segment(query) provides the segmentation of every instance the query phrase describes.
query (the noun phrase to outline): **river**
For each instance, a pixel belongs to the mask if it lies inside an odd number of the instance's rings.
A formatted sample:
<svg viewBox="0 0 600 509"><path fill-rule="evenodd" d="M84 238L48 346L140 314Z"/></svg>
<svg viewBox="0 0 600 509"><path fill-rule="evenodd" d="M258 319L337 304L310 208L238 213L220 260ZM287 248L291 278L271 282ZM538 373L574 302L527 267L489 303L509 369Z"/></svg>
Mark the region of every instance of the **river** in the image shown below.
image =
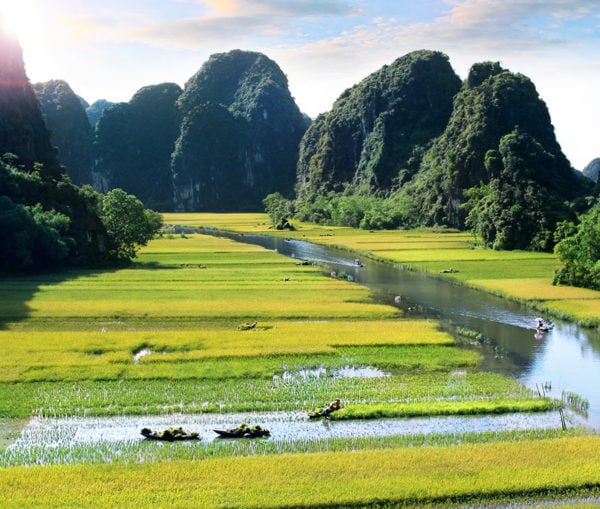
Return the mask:
<svg viewBox="0 0 600 509"><path fill-rule="evenodd" d="M600 432L600 331L586 328L562 320L554 320L554 329L540 336L535 329L536 312L523 304L464 286L442 278L402 269L393 264L363 259L364 267L357 267L353 253L298 240L251 234L225 235L235 240L259 245L297 259L310 260L327 266L329 271L346 272L356 283L368 286L379 301L400 307L410 316L437 319L452 333L459 327L482 334L486 345L482 350L485 356L483 369L508 375L535 390L544 390L547 396L560 399L563 391L569 391L590 402L586 425Z"/></svg>

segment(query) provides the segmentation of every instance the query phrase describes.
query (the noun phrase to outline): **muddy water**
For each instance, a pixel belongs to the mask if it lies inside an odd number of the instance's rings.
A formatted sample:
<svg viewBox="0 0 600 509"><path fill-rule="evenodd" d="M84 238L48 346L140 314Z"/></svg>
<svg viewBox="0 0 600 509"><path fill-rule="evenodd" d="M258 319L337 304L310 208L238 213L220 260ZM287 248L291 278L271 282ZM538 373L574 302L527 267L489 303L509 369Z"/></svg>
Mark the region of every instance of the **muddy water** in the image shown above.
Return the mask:
<svg viewBox="0 0 600 509"><path fill-rule="evenodd" d="M511 376L532 389L545 385L547 396L560 399L563 390L572 391L589 402L587 425L600 432L600 331L583 328L571 323L555 320L555 329L536 339L535 322L536 312L523 305L453 283L444 279L404 270L387 263L364 260L365 267L358 267L352 253L300 241L264 236L244 234L230 237L242 242L258 244L290 257L318 262L327 266L328 270L343 271L358 283L370 287L380 301L403 308L409 316L436 318L452 332L456 327L463 327L480 333L489 340L490 347L481 349L486 356L484 369Z"/></svg>

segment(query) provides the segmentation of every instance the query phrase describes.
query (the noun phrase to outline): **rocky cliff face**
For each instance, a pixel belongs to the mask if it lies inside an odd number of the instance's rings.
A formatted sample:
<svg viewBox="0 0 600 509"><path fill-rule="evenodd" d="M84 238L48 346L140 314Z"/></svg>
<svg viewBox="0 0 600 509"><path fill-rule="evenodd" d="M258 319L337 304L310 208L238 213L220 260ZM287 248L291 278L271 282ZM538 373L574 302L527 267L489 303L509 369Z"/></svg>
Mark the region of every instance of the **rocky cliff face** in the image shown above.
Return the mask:
<svg viewBox="0 0 600 509"><path fill-rule="evenodd" d="M18 158L18 164L30 169L34 163L43 163L46 175L59 176L61 172L55 148L51 144L48 130L45 125L36 96L26 75L21 48L16 40L0 28L0 155L9 152L15 154Z"/></svg>
<svg viewBox="0 0 600 509"><path fill-rule="evenodd" d="M94 147L93 186L103 193L115 188L120 188L138 197L146 207L158 210L170 210L172 206L171 156L179 130L180 117L176 104L177 99L181 93L181 88L177 84L167 83L142 88L133 97L129 103L118 103L105 109L96 127Z"/></svg>
<svg viewBox="0 0 600 509"><path fill-rule="evenodd" d="M267 194L278 191L284 194L292 194L299 142L308 124L306 117L302 115L289 92L287 79L277 64L261 53L237 51L213 55L186 84L184 91L177 102L182 120L172 159L174 206L179 211L257 210L262 208L262 200Z"/></svg>
<svg viewBox="0 0 600 509"><path fill-rule="evenodd" d="M91 155L92 137L92 130L81 99L76 95L67 83L61 80L54 80L43 83L37 83L32 86L40 103L46 124L51 133L52 143L57 147L59 160L74 183L78 185L91 182L91 171L92 159Z"/></svg>
<svg viewBox="0 0 600 509"><path fill-rule="evenodd" d="M419 167L422 154L435 138L443 133L451 113L453 98L461 86L460 80L451 67L447 57L443 53L423 50L411 53L382 68L343 93L333 106L332 110L316 119L302 140L298 165L298 199L309 201L329 191L350 190L369 194L398 188L415 174Z"/></svg>

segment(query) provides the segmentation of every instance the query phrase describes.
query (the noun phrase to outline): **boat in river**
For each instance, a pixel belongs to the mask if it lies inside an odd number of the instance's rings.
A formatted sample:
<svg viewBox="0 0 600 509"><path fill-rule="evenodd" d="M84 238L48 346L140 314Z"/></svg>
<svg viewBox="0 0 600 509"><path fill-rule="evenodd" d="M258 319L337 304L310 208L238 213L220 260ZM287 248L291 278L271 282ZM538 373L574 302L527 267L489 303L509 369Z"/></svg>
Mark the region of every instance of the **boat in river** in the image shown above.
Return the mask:
<svg viewBox="0 0 600 509"><path fill-rule="evenodd" d="M198 432L186 432L180 427L175 428L169 428L162 431L153 431L148 428L142 428L141 433L145 438L153 440L170 441L168 442L186 440L196 440L200 438Z"/></svg>
<svg viewBox="0 0 600 509"><path fill-rule="evenodd" d="M268 429L264 428L259 425L250 426L245 423L243 423L235 428L223 429L214 429L213 431L218 434L220 438L256 438L270 436L270 432Z"/></svg>

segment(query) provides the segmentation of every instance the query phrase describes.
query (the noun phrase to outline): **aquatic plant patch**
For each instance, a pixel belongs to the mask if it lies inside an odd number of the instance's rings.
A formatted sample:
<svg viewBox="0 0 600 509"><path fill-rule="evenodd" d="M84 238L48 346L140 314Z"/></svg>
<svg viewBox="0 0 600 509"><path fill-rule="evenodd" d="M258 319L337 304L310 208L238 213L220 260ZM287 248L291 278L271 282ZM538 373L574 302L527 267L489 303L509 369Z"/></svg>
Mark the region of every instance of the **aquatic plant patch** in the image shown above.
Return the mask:
<svg viewBox="0 0 600 509"><path fill-rule="evenodd" d="M444 401L440 400L425 402L398 403L381 405L366 404L362 405L349 405L331 415L331 420L364 419L445 415L468 415L491 414L523 412L544 412L553 409L556 404L546 399L516 401L512 400L492 399L484 401Z"/></svg>
<svg viewBox="0 0 600 509"><path fill-rule="evenodd" d="M556 415L552 423L545 415L521 415L517 422L514 415L486 417L447 417L379 420L375 421L329 421L328 427L316 422L307 423L296 416L290 418L276 413L261 413L262 421L274 431L269 439L250 442L246 440L223 441L216 437L214 428L222 425L228 418L220 414L199 416L179 415L174 418L180 423L199 434L197 441L184 443L175 441L166 446L145 440L140 435L141 426L148 425L163 429L173 423L173 418L144 416L104 418L33 419L20 437L5 450L0 446L0 467L64 464L131 464L188 459L197 461L218 457L282 454L451 445L505 441L528 441L544 439L589 436L590 432L582 428L561 429ZM249 420L250 414L229 414L234 419ZM467 431L481 428L487 431ZM309 429L312 438L306 438Z"/></svg>
<svg viewBox="0 0 600 509"><path fill-rule="evenodd" d="M342 357L294 356L275 361L269 358L245 362L223 361L220 369L208 367L204 373L213 374L215 378L186 378L186 373L177 372L178 379L160 378L161 370L147 371L148 379L104 379L98 382L90 380L0 384L0 417L27 417L31 415L118 415L163 414L167 412L199 413L284 410L299 410L308 411L336 397L340 398L344 406L359 403L379 404L442 401L482 401L498 399L517 401L537 401L539 396L515 381L495 374L463 371L453 372L415 372L370 378L336 376L335 370L345 365ZM280 374L268 376L276 368ZM306 370L307 365L318 369L314 371ZM248 373L252 374L257 378L250 378Z"/></svg>

